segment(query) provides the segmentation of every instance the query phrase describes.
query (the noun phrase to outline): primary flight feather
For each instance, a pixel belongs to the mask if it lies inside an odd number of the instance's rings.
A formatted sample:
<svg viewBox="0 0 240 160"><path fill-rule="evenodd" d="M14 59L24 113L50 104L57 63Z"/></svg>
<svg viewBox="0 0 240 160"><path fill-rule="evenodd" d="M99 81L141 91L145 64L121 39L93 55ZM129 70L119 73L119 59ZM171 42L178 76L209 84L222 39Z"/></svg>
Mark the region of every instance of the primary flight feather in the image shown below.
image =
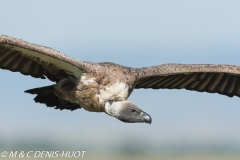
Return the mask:
<svg viewBox="0 0 240 160"><path fill-rule="evenodd" d="M202 92L217 93L231 97L236 96L240 97L240 66L226 65L201 64L197 65L185 64L166 64L155 66L139 68L135 68L127 67L113 63L106 62L102 63L94 63L77 60L50 48L26 42L19 39L4 35L0 35L0 68L22 73L24 75L29 75L35 78L49 79L57 84L54 85L27 90L24 92L38 95L33 99L37 102L46 104L49 107L53 107L56 109L61 109L74 110L80 108L94 112L103 112L124 122L134 123L135 122L142 122L151 123L151 117L131 102L127 100L133 89L143 88L162 89L184 89Z"/></svg>

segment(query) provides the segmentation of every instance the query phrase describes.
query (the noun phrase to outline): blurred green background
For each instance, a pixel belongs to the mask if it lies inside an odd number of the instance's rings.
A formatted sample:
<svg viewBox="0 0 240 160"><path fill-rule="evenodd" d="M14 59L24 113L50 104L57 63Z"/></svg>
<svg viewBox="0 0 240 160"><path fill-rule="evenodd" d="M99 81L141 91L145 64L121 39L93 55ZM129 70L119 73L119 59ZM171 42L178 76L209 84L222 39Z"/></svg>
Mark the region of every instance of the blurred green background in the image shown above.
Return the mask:
<svg viewBox="0 0 240 160"><path fill-rule="evenodd" d="M167 1L123 0L119 1L101 0L90 0L86 1L80 0L62 1L64 0L38 1L25 0L19 1L10 0L1 2L0 9L1 18L0 33L19 38L34 43L51 47L79 60L98 62L109 61L132 67L141 67L169 63L204 63L240 65L240 20L240 2L236 0L223 1L213 0L192 1L188 0L179 1L175 0ZM87 150L85 159L119 159L123 157L129 159L239 159L240 147L240 100L236 97L231 98L216 94L200 93L182 90L135 90L129 99L152 116L153 121L152 125L142 124L129 124L123 123L103 113L91 113L82 109L74 111L60 111L48 108L43 105L34 103L32 95L24 94L23 91L29 89L51 84L51 81L35 79L5 70L0 70L1 77L0 86L1 90L0 95L1 100L0 115L0 151L21 150Z"/></svg>

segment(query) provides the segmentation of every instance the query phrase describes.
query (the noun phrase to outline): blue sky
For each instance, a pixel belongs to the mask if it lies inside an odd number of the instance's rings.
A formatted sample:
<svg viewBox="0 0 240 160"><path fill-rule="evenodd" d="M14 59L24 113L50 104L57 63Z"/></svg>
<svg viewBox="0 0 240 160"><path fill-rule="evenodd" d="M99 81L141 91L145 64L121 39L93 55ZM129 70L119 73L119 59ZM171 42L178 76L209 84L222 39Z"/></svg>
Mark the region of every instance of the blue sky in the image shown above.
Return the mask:
<svg viewBox="0 0 240 160"><path fill-rule="evenodd" d="M0 10L1 18L0 33L15 37L34 43L50 47L70 56L80 60L98 62L109 61L132 67L141 67L169 63L203 63L240 65L240 20L240 2L231 0L227 1L207 0L198 1L182 0L160 1L130 0L112 1L108 0L68 1L53 0L49 1L33 1L29 0L17 1L9 0L1 2ZM51 81L35 79L5 70L0 70L1 75L0 92L1 101L0 114L1 137L4 144L2 148L12 146L21 139L26 141L43 140L62 145L64 143L78 148L84 147L94 151L111 146L116 146L125 142L142 142L147 144L145 150L162 144L177 143L192 143L196 144L223 143L227 142L240 144L240 115L239 98L230 98L216 94L199 93L182 90L135 90L129 99L153 117L153 125L141 124L126 124L119 121L102 113L91 113L82 109L72 112L55 110L33 102L33 96L23 93L24 90L51 84Z"/></svg>

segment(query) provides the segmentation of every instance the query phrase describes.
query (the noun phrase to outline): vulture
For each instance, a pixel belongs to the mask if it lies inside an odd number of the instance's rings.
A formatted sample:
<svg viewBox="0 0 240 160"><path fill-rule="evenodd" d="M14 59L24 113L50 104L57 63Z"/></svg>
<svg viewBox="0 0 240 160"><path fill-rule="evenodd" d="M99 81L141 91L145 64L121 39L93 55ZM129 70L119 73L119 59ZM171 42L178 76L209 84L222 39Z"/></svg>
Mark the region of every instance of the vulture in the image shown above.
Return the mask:
<svg viewBox="0 0 240 160"><path fill-rule="evenodd" d="M143 111L132 102L127 100L134 89L146 88L159 89L185 89L193 91L215 93L231 97L236 96L240 97L240 66L212 64L165 64L154 66L138 68L128 67L113 63L108 62L96 63L78 60L65 55L51 48L38 45L5 35L0 35L0 68L9 70L13 72L19 72L24 75L29 75L35 78L48 79L54 83L54 85L31 89L24 92L37 95L33 100L37 103L42 103L49 107L62 110L64 109L72 111L81 108L91 112L104 112L108 115L115 117L121 121L130 123L143 122L151 124L152 120L150 115Z"/></svg>

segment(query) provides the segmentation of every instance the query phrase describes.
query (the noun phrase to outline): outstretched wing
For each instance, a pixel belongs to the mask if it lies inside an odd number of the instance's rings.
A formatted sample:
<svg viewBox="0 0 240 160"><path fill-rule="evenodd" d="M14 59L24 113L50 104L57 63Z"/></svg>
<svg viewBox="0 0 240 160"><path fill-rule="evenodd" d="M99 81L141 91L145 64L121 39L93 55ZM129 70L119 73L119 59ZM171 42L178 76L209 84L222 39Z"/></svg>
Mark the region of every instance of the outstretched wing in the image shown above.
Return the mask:
<svg viewBox="0 0 240 160"><path fill-rule="evenodd" d="M0 35L0 68L9 70L15 72L20 72L25 75L31 75L32 77L45 79L46 76L50 80L55 82L61 79L66 78L73 78L80 79L82 72L86 72L86 65L84 62L74 59L63 54L53 49L46 47L26 42L22 40L4 35Z"/></svg>
<svg viewBox="0 0 240 160"><path fill-rule="evenodd" d="M209 64L199 65L193 64L195 65L187 64L166 64L162 65L142 68L136 69L138 76L135 88L141 88L164 89L184 89L202 92L217 93L229 96L230 97L236 96L240 97L240 66L226 65L215 65Z"/></svg>

